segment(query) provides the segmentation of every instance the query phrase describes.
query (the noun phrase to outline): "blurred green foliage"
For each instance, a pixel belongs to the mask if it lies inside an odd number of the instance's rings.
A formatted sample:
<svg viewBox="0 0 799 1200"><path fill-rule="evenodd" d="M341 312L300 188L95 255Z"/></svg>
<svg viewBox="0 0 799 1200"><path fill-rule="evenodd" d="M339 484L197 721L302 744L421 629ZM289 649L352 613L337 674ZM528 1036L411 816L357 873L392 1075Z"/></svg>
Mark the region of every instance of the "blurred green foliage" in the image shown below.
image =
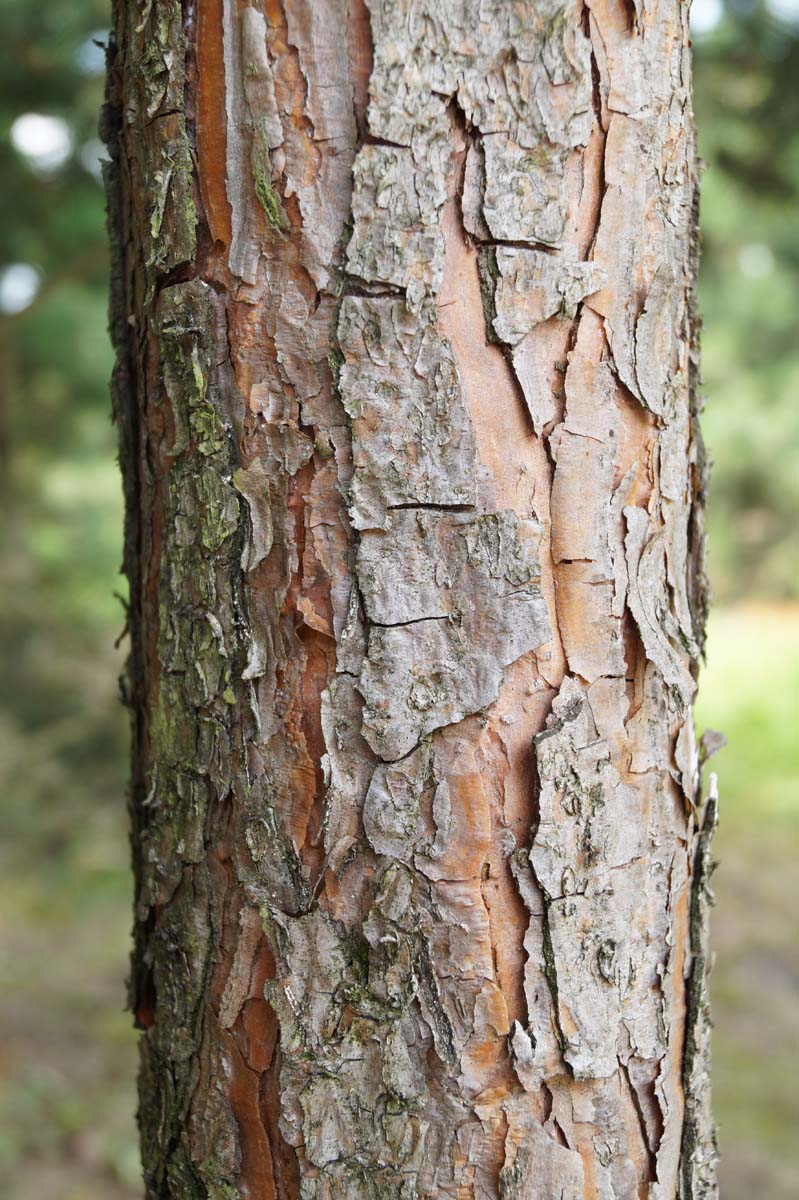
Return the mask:
<svg viewBox="0 0 799 1200"><path fill-rule="evenodd" d="M115 693L122 652L113 646L125 620L120 601L121 498L107 390L112 358L106 334L106 247L95 122L102 95L102 54L92 42L108 24L103 0L0 0L0 310L0 486L5 516L0 534L0 788L0 851L4 888L0 960L0 1177L9 1200L123 1200L140 1195L134 1125L135 1038L122 1008L130 902L125 808L126 723ZM704 316L705 433L715 464L709 520L712 580L721 602L755 597L772 606L718 612L712 624L699 718L732 735L721 762L723 822L718 841L726 865L719 878L716 1074L727 1200L793 1195L789 1142L792 1124L789 999L795 973L789 905L799 772L792 736L797 726L799 607L773 605L796 597L797 441L796 281L799 256L796 84L799 74L799 26L750 0L729 0L716 27L696 39L696 108L704 160L702 305ZM39 142L17 122L31 112L57 121L38 128ZM39 287L25 307L22 292Z"/></svg>
<svg viewBox="0 0 799 1200"><path fill-rule="evenodd" d="M13 309L22 299L9 284L9 266L31 264L39 273L39 291L25 311L0 316L0 487L4 516L0 537L0 792L0 859L3 881L0 951L0 1177L8 1200L112 1200L140 1195L134 1113L135 1046L129 1016L123 1012L130 897L125 807L126 720L116 697L121 655L113 646L124 622L119 575L121 495L108 402L108 381L112 358L106 330L107 257L102 188L98 179L97 115L103 92L103 56L90 39L109 24L103 0L0 0L0 300ZM60 167L22 153L13 143L17 118L31 112L63 120L73 148ZM48 137L39 132L39 151L47 150Z"/></svg>
<svg viewBox="0 0 799 1200"><path fill-rule="evenodd" d="M702 427L714 462L708 518L711 575L717 600L728 601L746 596L797 598L797 513L799 509L799 361L797 357L799 258L799 27L773 17L761 4L732 0L714 31L695 39L695 107L701 156L707 164L703 179L701 212L703 251L700 298L704 321L701 362L708 403Z"/></svg>
<svg viewBox="0 0 799 1200"><path fill-rule="evenodd" d="M797 988L799 972L795 931L799 899L799 876L795 867L799 845L799 754L795 732L799 726L799 605L770 603L715 609L711 614L708 639L709 665L702 677L696 714L698 726L724 729L730 743L706 767L719 772L721 821L714 844L714 854L721 862L712 884L719 903L713 915L713 944L716 960L711 979L714 1022L714 1110L720 1126L722 1156L721 1193L725 1200L747 1200L752 1196L789 1200L797 1195L796 1129L799 1122Z"/></svg>

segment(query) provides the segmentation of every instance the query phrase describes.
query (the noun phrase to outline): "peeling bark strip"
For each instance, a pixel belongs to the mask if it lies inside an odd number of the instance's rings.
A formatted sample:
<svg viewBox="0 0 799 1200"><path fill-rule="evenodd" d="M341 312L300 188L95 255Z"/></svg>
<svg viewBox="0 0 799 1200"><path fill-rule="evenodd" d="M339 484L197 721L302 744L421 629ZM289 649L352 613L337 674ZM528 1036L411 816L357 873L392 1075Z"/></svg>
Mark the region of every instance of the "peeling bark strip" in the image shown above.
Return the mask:
<svg viewBox="0 0 799 1200"><path fill-rule="evenodd" d="M155 1200L423 1199L695 1200L716 1195L714 1138L709 1106L706 911L715 798L697 815L699 780L691 711L705 609L701 515L706 469L697 425L696 188L686 4L613 0L250 0L116 0L105 117L113 275L114 396L127 501L125 564L131 586L132 819L137 908L130 1001L143 1032L140 1119L147 1195Z"/></svg>

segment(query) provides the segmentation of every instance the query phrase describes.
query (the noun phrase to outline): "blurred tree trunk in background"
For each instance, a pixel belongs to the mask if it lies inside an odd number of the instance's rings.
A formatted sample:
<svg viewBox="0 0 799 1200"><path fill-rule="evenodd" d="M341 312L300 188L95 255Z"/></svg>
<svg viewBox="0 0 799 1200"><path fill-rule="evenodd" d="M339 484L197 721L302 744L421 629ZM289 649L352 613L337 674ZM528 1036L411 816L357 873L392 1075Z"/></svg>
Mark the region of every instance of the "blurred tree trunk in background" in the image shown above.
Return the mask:
<svg viewBox="0 0 799 1200"><path fill-rule="evenodd" d="M709 1108L705 927L714 800L701 807L691 709L705 614L701 522L705 467L696 423L695 174L686 4L384 0L197 0L116 1L105 116L113 270L114 392L126 493L131 652L126 688L133 719L132 807L136 902L131 1002L143 1032L139 1114L148 1197L227 1197L713 1197L716 1145Z"/></svg>

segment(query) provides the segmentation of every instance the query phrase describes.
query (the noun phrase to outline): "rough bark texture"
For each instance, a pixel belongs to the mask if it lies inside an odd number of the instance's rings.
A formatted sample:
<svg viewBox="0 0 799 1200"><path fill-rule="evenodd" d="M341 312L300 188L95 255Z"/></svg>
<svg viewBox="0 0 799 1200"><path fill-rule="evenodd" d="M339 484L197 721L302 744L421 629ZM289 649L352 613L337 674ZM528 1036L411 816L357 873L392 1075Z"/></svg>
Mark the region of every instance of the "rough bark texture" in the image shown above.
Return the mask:
<svg viewBox="0 0 799 1200"><path fill-rule="evenodd" d="M705 466L696 421L695 168L686 5L670 0L403 0L116 0L106 119L114 274L115 399L127 499L126 568L130 579L132 650L126 687L134 721L133 836L137 898L131 1002L143 1032L140 1121L149 1198L520 1198L694 1200L715 1195L715 1144L709 1107L706 912L715 799L701 811L691 709L704 623L701 516Z"/></svg>

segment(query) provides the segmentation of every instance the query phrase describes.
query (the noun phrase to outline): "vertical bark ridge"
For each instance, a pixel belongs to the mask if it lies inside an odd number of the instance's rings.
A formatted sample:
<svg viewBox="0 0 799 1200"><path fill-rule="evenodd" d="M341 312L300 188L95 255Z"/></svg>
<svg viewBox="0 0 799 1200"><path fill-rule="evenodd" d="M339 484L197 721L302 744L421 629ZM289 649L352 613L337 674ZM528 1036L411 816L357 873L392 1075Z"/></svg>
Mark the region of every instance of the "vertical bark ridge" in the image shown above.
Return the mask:
<svg viewBox="0 0 799 1200"><path fill-rule="evenodd" d="M706 908L711 816L698 825L699 779L691 713L705 605L701 563L704 462L696 424L695 179L686 9L675 0L630 6L618 0L434 3L345 0L153 0L141 9L117 0L107 108L111 234L117 251L112 326L118 357L115 391L128 509L126 556L134 634L128 685L134 717L133 831L137 924L130 1000L143 1029L140 1119L148 1196L162 1198L612 1198L713 1196L715 1152L707 1088Z"/></svg>

